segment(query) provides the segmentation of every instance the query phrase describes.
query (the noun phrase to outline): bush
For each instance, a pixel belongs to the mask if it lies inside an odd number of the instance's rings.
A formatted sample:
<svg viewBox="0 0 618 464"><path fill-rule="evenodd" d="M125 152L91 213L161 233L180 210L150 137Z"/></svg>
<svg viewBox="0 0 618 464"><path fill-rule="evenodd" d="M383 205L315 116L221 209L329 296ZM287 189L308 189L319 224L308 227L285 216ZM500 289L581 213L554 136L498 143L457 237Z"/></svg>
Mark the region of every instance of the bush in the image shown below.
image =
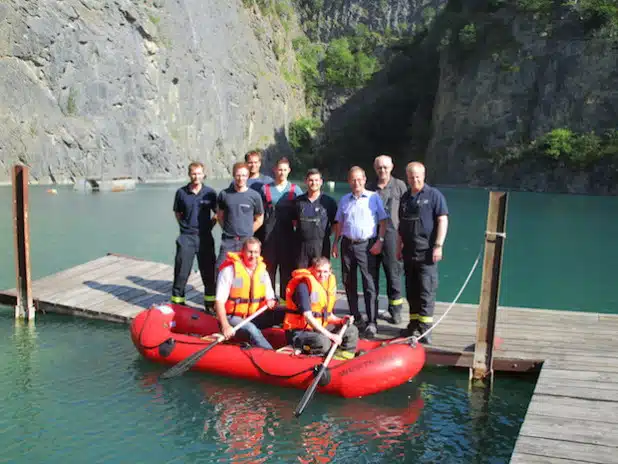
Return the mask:
<svg viewBox="0 0 618 464"><path fill-rule="evenodd" d="M541 153L548 157L553 159L570 158L573 151L573 145L575 138L575 134L569 129L565 129L555 129L543 136L535 142L533 144L538 147Z"/></svg>
<svg viewBox="0 0 618 464"><path fill-rule="evenodd" d="M348 89L355 89L360 87L366 83L376 71L378 67L377 59L361 50L353 51L349 39L344 37L331 41L328 46L324 60L325 80L328 85L340 87Z"/></svg>
<svg viewBox="0 0 618 464"><path fill-rule="evenodd" d="M318 129L321 127L321 122L314 118L301 118L291 123L289 127L289 136L288 138L290 146L298 153L311 151L311 147L313 139L317 134Z"/></svg>

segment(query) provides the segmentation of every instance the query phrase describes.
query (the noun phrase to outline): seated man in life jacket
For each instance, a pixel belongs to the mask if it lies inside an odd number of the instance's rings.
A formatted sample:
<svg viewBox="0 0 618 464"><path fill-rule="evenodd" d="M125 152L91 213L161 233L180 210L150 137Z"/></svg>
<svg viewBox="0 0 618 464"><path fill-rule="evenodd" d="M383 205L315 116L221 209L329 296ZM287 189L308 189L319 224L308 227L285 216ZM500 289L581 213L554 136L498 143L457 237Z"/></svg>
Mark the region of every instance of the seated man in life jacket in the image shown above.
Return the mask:
<svg viewBox="0 0 618 464"><path fill-rule="evenodd" d="M340 347L335 352L334 359L346 360L354 358L359 336L357 326L350 325L342 337L336 333L347 318L339 318L332 313L336 298L336 283L329 260L324 257L313 258L312 265L309 269L298 269L292 273L292 278L286 288L286 303L287 309L284 319L283 324L288 342L296 349L309 354L326 354L334 342Z"/></svg>
<svg viewBox="0 0 618 464"><path fill-rule="evenodd" d="M266 305L272 310L277 303L271 281L261 256L261 242L256 237L248 237L244 243L240 253L228 252L227 257L220 267L216 285L215 306L216 316L221 328L221 332L227 341L234 335L233 328L243 320L259 310L262 306ZM274 311L266 311L238 331L247 333L252 345L268 349L273 349L271 345L260 330L276 324Z"/></svg>

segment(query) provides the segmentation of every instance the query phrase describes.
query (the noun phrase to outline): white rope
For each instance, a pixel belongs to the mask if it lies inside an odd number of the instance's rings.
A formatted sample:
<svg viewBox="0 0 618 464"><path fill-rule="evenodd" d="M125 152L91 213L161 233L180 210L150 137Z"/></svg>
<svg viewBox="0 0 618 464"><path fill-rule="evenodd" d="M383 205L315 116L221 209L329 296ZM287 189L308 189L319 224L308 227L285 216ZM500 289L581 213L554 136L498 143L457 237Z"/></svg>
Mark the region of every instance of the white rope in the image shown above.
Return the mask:
<svg viewBox="0 0 618 464"><path fill-rule="evenodd" d="M427 335L446 317L449 312L457 302L463 292L468 284L474 272L480 261L483 251L483 246L482 246L467 277L461 288L457 294L455 298L444 313L429 329L417 337L407 337L408 339L410 338L415 342L423 338Z"/></svg>
<svg viewBox="0 0 618 464"><path fill-rule="evenodd" d="M485 233L486 237L489 235L491 235L503 238L504 239L506 239L506 233L504 232L486 231Z"/></svg>

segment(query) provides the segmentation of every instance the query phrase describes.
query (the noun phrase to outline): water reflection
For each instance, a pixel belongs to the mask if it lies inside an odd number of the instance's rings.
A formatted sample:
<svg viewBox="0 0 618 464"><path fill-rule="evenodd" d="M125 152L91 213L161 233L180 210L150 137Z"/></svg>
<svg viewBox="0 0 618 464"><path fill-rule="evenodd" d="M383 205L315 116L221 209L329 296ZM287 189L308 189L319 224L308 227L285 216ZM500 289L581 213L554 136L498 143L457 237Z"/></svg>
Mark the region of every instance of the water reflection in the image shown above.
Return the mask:
<svg viewBox="0 0 618 464"><path fill-rule="evenodd" d="M365 449L375 453L402 456L416 434L412 428L421 415L424 405L419 388L414 384L375 396L359 399L346 399L321 395L315 397L308 410L299 420L293 414L303 391L255 384L246 384L242 381L190 374L172 381L157 383L158 372L144 373L141 383L157 403L163 401L172 403L176 418L166 417L169 421L191 422L194 429L200 427L196 440L203 444L218 444L209 455L213 461L236 463L288 462L297 462L302 464L345 462ZM396 458L391 462L401 462Z"/></svg>

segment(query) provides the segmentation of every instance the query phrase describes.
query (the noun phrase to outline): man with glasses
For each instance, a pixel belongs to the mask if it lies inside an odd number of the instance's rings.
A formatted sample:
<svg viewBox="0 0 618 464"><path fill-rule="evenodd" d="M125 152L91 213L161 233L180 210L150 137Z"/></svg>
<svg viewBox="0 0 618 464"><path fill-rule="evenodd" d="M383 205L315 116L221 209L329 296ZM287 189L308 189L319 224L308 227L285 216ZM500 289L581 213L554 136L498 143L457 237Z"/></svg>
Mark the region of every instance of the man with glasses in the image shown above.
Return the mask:
<svg viewBox="0 0 618 464"><path fill-rule="evenodd" d="M367 322L363 335L367 338L372 338L376 336L378 330L377 323L377 300L376 283L378 276L376 258L382 251L388 216L385 210L380 196L373 192L365 189L366 179L365 170L355 165L348 172L348 182L352 191L341 198L336 216L336 235L332 250L332 256L336 258L339 254L339 241L342 237L341 244L342 275L351 315L355 318L355 324L362 328L364 323L358 307L357 268L361 273Z"/></svg>

